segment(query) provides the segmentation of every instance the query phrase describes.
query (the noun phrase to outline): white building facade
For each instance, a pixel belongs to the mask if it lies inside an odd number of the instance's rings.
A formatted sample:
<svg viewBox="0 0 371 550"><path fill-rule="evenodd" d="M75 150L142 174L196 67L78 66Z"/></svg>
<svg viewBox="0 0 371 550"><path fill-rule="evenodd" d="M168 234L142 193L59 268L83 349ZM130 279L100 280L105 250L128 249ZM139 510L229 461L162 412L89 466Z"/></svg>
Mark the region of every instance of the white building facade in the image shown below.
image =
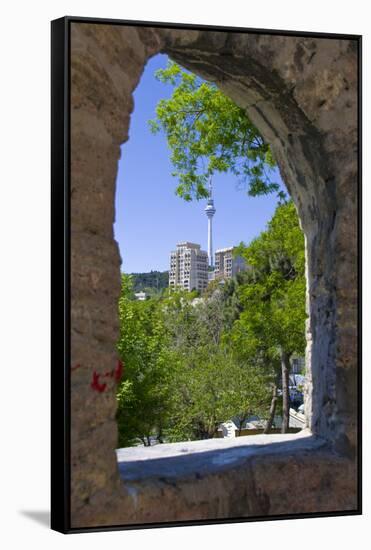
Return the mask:
<svg viewBox="0 0 371 550"><path fill-rule="evenodd" d="M188 291L197 290L201 292L207 288L208 282L208 253L202 250L199 244L187 242L182 242L177 244L176 250L171 252L170 260L169 283L169 288L181 288Z"/></svg>
<svg viewBox="0 0 371 550"><path fill-rule="evenodd" d="M215 278L228 279L235 277L237 273L246 270L246 264L244 259L240 256L233 257L233 247L216 250L215 255Z"/></svg>

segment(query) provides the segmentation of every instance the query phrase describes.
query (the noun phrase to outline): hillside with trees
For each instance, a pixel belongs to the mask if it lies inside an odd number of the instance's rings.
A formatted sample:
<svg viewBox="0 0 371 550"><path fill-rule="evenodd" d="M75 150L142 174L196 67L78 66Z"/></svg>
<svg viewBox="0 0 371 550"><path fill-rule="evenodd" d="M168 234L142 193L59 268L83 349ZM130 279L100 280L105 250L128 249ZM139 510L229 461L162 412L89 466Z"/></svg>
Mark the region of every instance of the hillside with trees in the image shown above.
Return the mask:
<svg viewBox="0 0 371 550"><path fill-rule="evenodd" d="M169 283L169 272L167 271L162 272L154 270L149 272L137 273L131 273L132 287L132 291L135 292L152 290L160 293L164 289L168 287Z"/></svg>

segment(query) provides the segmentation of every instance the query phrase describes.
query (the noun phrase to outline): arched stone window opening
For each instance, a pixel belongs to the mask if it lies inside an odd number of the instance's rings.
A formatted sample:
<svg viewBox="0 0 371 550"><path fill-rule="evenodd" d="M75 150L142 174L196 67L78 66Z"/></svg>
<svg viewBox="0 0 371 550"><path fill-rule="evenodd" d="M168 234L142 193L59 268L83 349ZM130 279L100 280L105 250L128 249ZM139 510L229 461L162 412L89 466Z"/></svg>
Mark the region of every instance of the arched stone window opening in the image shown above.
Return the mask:
<svg viewBox="0 0 371 550"><path fill-rule="evenodd" d="M72 333L72 435L71 439L72 521L75 526L260 516L273 514L356 509L355 453L356 449L357 332L357 43L353 40L204 31L71 23L71 105ZM282 176L297 208L306 238L308 319L307 328L307 373L309 377L306 399L307 423L313 435L305 440L258 450L226 470L212 467L187 472L188 478L173 484L153 484L153 480L120 484L115 456L116 436L114 387L107 385L107 391L99 391L99 371L116 362L115 344L118 332L117 301L120 289L119 253L113 235L115 178L121 143L127 140L133 93L147 59L161 50L187 69L214 83L245 110L266 141L270 143ZM281 497L291 484L298 490L289 502ZM313 480L313 464L318 475Z"/></svg>
<svg viewBox="0 0 371 550"><path fill-rule="evenodd" d="M160 101L173 97L174 87L159 81L156 77L156 71L169 68L169 57L163 54L157 54L148 61L133 95L135 107L130 120L129 140L122 145L116 184L114 235L119 247L122 261L121 268L125 283L120 310L122 316L129 315L128 332L134 329L130 320L134 312L152 315L154 311L140 301L155 297L154 308L156 313L165 299L165 286L171 287L175 281L170 276L171 268L169 262L170 254L181 240L200 245L203 271L195 282L192 275L193 289L203 293L207 284L207 259L208 233L206 210L207 199L188 201L180 198L174 191L180 180L171 175L174 169L171 163L167 132L152 134L150 124L156 116L156 109ZM214 250L244 242L248 244L263 231L275 212L279 203L278 190L265 196L252 197L247 194L248 182L230 170L224 174L217 171L212 179L213 197L217 211L214 227ZM136 395L142 400L141 385L136 383L135 371L143 369L138 357L134 352L134 362L126 352L125 346L118 344L127 375L134 385L133 393L126 393L118 408L119 447L126 447L133 444L134 432L129 429L134 426L129 417L136 416L136 441L148 446L160 440L164 442L169 440L169 413L161 421L159 409L170 410L174 392L169 400L165 391L161 405L156 401L149 404L145 397L143 403L138 401L134 412L131 404ZM225 411L225 404L219 412L219 424L227 422L233 415L238 435L254 434L254 430L244 431L248 419L256 420L258 402L258 398L250 411L234 409L233 414ZM215 388L221 388L225 402L228 387L231 393L239 390L239 368L233 363L231 368L225 369L222 377L217 376L223 369L218 366L216 376L212 376ZM193 439L209 438L223 433L222 428L201 419L198 428L193 424ZM147 373L158 372L155 390L156 396L161 392L164 369L163 364L147 363ZM279 191L288 194L277 169L264 165L264 175L280 186ZM139 323L135 329L139 334L131 334L145 354L146 342L141 339L153 323ZM226 313L226 302L221 300L219 322L206 324L211 340L217 336L222 316ZM282 408L279 403L273 416L274 428L267 427L267 432L281 432ZM299 414L291 417L290 433L298 431L304 426L303 415ZM300 303L302 307L301 342L300 358L304 359L304 287ZM133 291L140 302L134 303L128 298L128 275L139 272L140 276L132 276ZM247 130L237 119L234 129L230 128L228 136L242 147L242 143L237 136L237 129ZM233 275L233 286L226 284L237 300L236 266L230 273L223 264L228 277ZM268 420L273 387L264 396L266 407L264 420ZM281 369L278 357L275 366L275 383L280 387ZM189 274L177 283L191 291ZM224 343L233 331L223 320ZM177 435L177 441L190 439L181 417L183 436ZM127 341L129 336L125 329L125 322L121 321L121 341ZM245 388L251 387L250 372L244 369ZM188 408L179 400L179 408L174 412L178 416L182 410L186 416ZM194 342L192 347L197 346L200 353L207 343L203 340ZM194 302L193 313L203 307L199 296ZM204 170L208 160L198 158L200 171ZM297 408L302 401L299 396L295 403L290 401L290 406ZM194 124L194 114L192 110L186 124ZM186 269L192 264L188 255L184 260ZM241 163L242 154L236 155L237 159L231 166ZM173 324L162 318L170 333ZM299 349L295 348L287 355L288 361ZM167 378L164 382L165 386L177 383ZM182 104L178 107L181 115L187 107ZM207 385L202 395L209 394L211 388ZM240 310L233 309L233 315L239 318ZM242 424L238 423L236 416L240 411ZM215 281L209 285L208 293L215 287ZM224 126L220 137L225 138L226 130ZM140 409L146 409L146 415L141 416ZM237 346L225 345L229 351ZM169 282L165 284L166 274L168 270ZM146 395L152 394L147 384ZM167 351L174 346L168 342ZM221 98L218 90L215 98ZM155 356L161 353L158 347ZM205 370L205 363L199 367ZM217 153L222 155L220 146ZM171 265L175 266L174 256ZM148 276L142 272L151 272Z"/></svg>

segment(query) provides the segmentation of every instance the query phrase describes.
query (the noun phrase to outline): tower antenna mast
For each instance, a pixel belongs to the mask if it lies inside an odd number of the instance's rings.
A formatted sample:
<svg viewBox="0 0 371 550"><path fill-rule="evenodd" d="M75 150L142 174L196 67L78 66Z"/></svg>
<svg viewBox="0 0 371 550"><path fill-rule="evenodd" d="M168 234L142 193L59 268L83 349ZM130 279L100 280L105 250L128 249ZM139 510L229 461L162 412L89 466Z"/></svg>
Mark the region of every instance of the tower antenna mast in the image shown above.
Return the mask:
<svg viewBox="0 0 371 550"><path fill-rule="evenodd" d="M212 179L210 176L209 185L209 195L207 205L205 208L205 210L208 220L208 251L209 267L213 268L214 266L213 250L212 227L212 223L213 217L216 212L212 195Z"/></svg>

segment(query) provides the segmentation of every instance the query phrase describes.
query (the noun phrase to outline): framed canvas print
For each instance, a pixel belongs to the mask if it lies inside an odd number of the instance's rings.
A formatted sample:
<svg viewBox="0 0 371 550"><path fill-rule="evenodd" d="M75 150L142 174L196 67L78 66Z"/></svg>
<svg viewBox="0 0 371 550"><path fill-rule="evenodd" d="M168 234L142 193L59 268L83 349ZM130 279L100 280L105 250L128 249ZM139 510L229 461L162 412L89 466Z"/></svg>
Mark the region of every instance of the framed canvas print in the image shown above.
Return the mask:
<svg viewBox="0 0 371 550"><path fill-rule="evenodd" d="M360 217L360 126L361 36L66 17L52 23L52 529L72 532L355 514L361 514Z"/></svg>

